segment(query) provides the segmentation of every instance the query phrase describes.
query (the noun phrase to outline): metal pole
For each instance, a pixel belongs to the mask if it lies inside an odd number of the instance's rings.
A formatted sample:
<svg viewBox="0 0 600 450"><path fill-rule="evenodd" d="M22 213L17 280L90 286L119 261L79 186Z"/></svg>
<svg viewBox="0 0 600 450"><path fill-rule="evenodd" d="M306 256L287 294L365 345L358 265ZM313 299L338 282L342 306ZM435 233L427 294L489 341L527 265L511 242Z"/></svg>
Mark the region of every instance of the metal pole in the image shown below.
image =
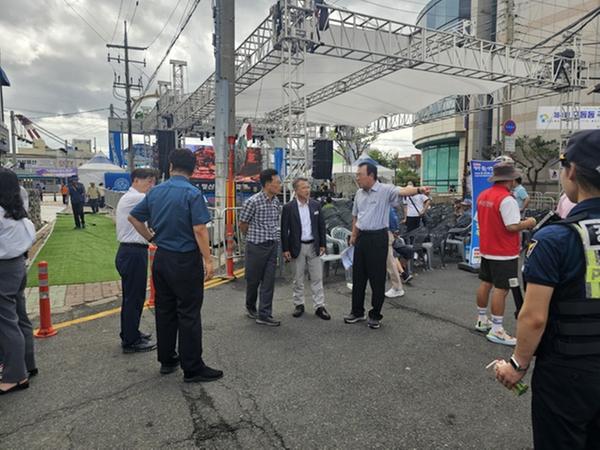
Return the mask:
<svg viewBox="0 0 600 450"><path fill-rule="evenodd" d="M124 20L124 44L125 66L125 74L126 106L127 122L128 144L128 168L131 173L135 168L134 164L135 158L132 135L132 106L130 85L128 39L127 34L127 22Z"/></svg>
<svg viewBox="0 0 600 450"><path fill-rule="evenodd" d="M4 123L4 112L3 95L3 91L1 83L0 86L0 123Z"/></svg>
<svg viewBox="0 0 600 450"><path fill-rule="evenodd" d="M10 111L11 131L11 142L12 150L13 168L16 168L17 164L17 155L16 157L17 151L16 137L15 122L15 116L14 111Z"/></svg>
<svg viewBox="0 0 600 450"><path fill-rule="evenodd" d="M216 65L215 76L216 107L215 116L215 160L216 168L215 191L215 205L218 211L226 207L226 181L228 174L227 168L228 144L228 137L235 135L235 54L234 48L235 34L234 24L235 20L235 9L234 0L216 0L214 9L215 41L215 61Z"/></svg>

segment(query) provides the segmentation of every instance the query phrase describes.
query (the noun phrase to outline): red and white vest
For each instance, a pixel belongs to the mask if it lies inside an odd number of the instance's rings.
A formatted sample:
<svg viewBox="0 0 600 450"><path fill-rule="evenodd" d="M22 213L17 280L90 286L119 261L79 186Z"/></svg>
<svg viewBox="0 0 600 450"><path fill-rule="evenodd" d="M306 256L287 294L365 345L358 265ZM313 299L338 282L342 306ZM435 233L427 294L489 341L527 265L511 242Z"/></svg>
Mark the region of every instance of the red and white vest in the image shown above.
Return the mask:
<svg viewBox="0 0 600 450"><path fill-rule="evenodd" d="M481 193L477 200L477 209L480 238L480 253L483 255L509 257L514 256L518 256L520 249L520 237L518 232L512 232L508 231L503 221L500 209L500 205L505 198L511 196L510 190L501 184L496 184Z"/></svg>

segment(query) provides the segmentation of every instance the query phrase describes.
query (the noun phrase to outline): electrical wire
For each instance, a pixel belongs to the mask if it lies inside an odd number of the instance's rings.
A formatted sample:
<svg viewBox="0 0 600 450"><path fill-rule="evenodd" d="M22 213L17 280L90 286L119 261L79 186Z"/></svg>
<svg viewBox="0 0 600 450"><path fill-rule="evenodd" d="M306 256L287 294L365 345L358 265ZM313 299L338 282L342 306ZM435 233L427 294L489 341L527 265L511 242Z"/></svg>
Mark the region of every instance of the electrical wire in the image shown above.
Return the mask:
<svg viewBox="0 0 600 450"><path fill-rule="evenodd" d="M144 96L147 92L150 86L156 77L160 69L180 36L185 29L190 20L199 4L203 1L201 0L195 0L193 5L187 15L184 21L181 25L179 29L172 39L171 42L166 50L164 55L155 70L149 78L146 86L140 95L140 96Z"/></svg>
<svg viewBox="0 0 600 450"><path fill-rule="evenodd" d="M63 117L74 116L84 114L97 112L104 111L108 110L110 108L105 107L103 108L99 108L87 110L73 112L63 113L44 113L47 115L32 117L27 117L30 119L43 119L59 117Z"/></svg>
<svg viewBox="0 0 600 450"><path fill-rule="evenodd" d="M133 25L136 14L139 4L139 0L136 0L134 8L133 13L129 22L129 24L130 30L133 26Z"/></svg>
<svg viewBox="0 0 600 450"><path fill-rule="evenodd" d="M108 41L86 20L69 2L68 4L67 0L63 0L66 5L75 12L76 15L99 37L102 41L106 43Z"/></svg>
<svg viewBox="0 0 600 450"><path fill-rule="evenodd" d="M113 29L112 35L110 40L113 41L116 34L117 26L118 28L119 20L121 15L123 3L124 0L120 0L120 2L117 19L116 20L115 25Z"/></svg>
<svg viewBox="0 0 600 450"><path fill-rule="evenodd" d="M147 48L150 48L162 34L165 30L169 23L171 19L181 2L181 0L178 0L175 6L171 11L165 23L160 31L152 40L147 46Z"/></svg>

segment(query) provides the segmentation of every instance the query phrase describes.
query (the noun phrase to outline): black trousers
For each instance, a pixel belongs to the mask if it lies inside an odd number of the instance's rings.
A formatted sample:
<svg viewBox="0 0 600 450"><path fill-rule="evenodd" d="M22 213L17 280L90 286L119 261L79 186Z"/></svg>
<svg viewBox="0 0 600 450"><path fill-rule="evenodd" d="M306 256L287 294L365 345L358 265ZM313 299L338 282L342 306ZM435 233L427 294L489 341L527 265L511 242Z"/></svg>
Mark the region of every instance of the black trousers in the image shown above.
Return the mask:
<svg viewBox="0 0 600 450"><path fill-rule="evenodd" d="M195 372L201 370L205 366L202 357L202 339L201 308L203 303L204 275L203 261L199 250L188 252L174 252L159 248L156 252L152 271L155 288L155 308L158 354L158 361L165 364L171 364L176 353L175 348L178 339L179 353L182 367L185 373Z"/></svg>
<svg viewBox="0 0 600 450"><path fill-rule="evenodd" d="M420 227L422 222L422 217L418 216L420 217L406 217L406 228L407 232L409 232Z"/></svg>
<svg viewBox="0 0 600 450"><path fill-rule="evenodd" d="M75 224L77 228L80 228L85 225L84 207L84 203L73 203L72 201L72 208Z"/></svg>
<svg viewBox="0 0 600 450"><path fill-rule="evenodd" d="M550 364L539 359L536 363L532 379L532 417L534 448L546 450L550 449L589 450L600 448L600 373L591 371L583 371Z"/></svg>
<svg viewBox="0 0 600 450"><path fill-rule="evenodd" d="M90 199L89 203L92 210L92 213L97 213L99 209L98 206L99 199Z"/></svg>
<svg viewBox="0 0 600 450"><path fill-rule="evenodd" d="M369 317L380 320L382 317L381 312L385 297L386 267L388 248L388 233L387 229L373 231L361 231L358 236L355 246L353 264L352 312L356 316L363 316L365 311L364 305L365 299L365 290L368 281L372 291L372 308L369 313Z"/></svg>
<svg viewBox="0 0 600 450"><path fill-rule="evenodd" d="M147 246L121 244L116 255L115 265L121 277L122 290L121 325L121 330L120 335L123 345L132 345L138 342L140 338L139 326L146 295L147 279L148 255Z"/></svg>
<svg viewBox="0 0 600 450"><path fill-rule="evenodd" d="M67 205L68 203L68 196L66 195L62 195L63 203L63 204Z"/></svg>

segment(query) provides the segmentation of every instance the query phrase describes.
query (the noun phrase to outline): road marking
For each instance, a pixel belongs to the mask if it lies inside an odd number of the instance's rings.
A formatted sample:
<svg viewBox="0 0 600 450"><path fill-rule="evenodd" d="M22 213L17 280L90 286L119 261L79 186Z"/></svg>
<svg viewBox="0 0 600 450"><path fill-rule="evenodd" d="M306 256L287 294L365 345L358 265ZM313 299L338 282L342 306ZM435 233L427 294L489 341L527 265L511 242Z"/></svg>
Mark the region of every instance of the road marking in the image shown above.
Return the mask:
<svg viewBox="0 0 600 450"><path fill-rule="evenodd" d="M53 328L59 330L71 326L95 320L119 313L122 309L119 307L89 315L63 322L53 325ZM207 282L205 285L205 289L213 288L227 283L232 280L225 278L217 278ZM246 270L242 268L234 272L235 277L242 277ZM146 303L144 309L150 308Z"/></svg>

